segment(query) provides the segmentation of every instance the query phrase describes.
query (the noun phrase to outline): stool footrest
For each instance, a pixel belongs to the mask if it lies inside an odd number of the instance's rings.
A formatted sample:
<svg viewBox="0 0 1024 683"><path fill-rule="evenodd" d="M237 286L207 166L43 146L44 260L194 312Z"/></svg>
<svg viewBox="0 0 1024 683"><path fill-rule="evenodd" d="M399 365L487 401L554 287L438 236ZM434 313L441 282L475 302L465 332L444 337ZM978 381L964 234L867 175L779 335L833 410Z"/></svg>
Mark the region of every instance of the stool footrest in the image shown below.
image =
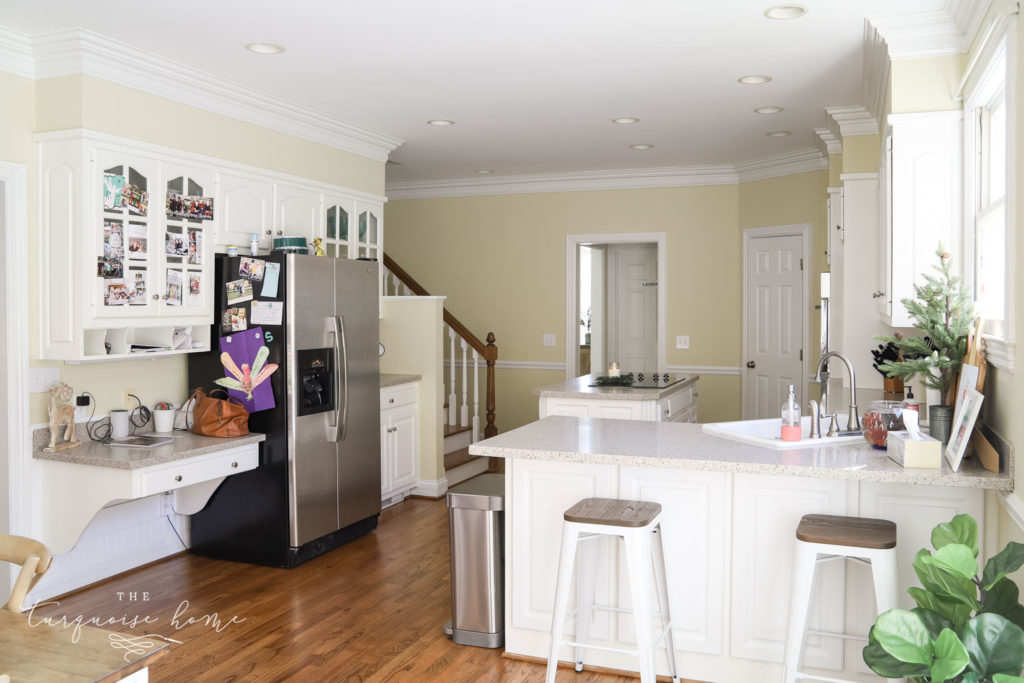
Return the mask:
<svg viewBox="0 0 1024 683"><path fill-rule="evenodd" d="M850 683L849 679L840 679L804 673L802 672L797 672L795 676L795 680L810 680L821 681L825 683Z"/></svg>
<svg viewBox="0 0 1024 683"><path fill-rule="evenodd" d="M812 629L808 629L806 632L807 635L814 635L824 637L828 637L865 642L870 641L867 637L856 635L841 633L824 631Z"/></svg>

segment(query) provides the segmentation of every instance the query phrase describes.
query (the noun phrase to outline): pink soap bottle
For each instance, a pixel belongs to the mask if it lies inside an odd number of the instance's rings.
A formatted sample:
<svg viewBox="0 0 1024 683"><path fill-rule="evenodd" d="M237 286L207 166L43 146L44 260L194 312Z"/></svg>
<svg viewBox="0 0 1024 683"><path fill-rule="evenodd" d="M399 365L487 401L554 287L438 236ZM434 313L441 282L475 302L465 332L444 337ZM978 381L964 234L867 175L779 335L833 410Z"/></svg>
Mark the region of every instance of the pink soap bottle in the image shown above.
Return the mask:
<svg viewBox="0 0 1024 683"><path fill-rule="evenodd" d="M784 441L800 442L802 436L801 429L801 412L800 407L795 398L794 385L789 385L789 392L786 400L781 407L781 439Z"/></svg>

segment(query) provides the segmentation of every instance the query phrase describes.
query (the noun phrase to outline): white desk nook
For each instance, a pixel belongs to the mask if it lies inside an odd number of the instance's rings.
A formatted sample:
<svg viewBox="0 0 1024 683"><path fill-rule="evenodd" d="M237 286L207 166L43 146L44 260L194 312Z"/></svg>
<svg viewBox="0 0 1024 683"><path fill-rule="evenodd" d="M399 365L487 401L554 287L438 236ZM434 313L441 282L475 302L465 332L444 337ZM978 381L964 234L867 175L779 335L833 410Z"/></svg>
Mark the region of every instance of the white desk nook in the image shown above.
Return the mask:
<svg viewBox="0 0 1024 683"><path fill-rule="evenodd" d="M994 524L986 524L986 505L994 515L995 501L986 504L986 490L1011 491L1013 471L993 475L974 460L965 461L959 471L905 469L865 443L782 450L715 437L696 424L552 416L470 446L471 454L506 458L505 640L508 653L547 659L563 512L584 498L614 498L660 502L676 659L680 677L722 683L780 680L791 592L794 532L803 514L847 515L891 520L898 525L899 606L911 607L906 588L916 582L912 566L913 554L929 544L930 529L960 513L969 513L980 523L982 554L995 545ZM866 634L875 616L870 569L831 563L820 569L809 621L812 629ZM853 679L868 671L860 656L861 642L811 637L805 649L804 669L819 675ZM598 604L629 608L622 554L600 554L607 558L594 568ZM587 642L626 649L635 643L631 616L595 610ZM637 671L637 658L598 650L588 650L587 665ZM669 673L663 649L656 658L657 674ZM563 646L560 659L572 662L572 653ZM565 631L572 633L576 626L570 614Z"/></svg>

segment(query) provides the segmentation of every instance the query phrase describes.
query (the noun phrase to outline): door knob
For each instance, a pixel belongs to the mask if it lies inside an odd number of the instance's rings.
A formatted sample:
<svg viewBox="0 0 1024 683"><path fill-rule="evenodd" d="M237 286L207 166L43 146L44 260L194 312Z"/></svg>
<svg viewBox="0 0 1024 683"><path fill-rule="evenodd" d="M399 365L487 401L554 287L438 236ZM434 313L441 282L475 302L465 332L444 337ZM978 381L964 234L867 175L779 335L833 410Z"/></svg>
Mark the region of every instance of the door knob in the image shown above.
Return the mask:
<svg viewBox="0 0 1024 683"><path fill-rule="evenodd" d="M746 363L746 367L752 369L756 368L756 365L755 361L749 361Z"/></svg>
<svg viewBox="0 0 1024 683"><path fill-rule="evenodd" d="M872 294L872 298L877 299L885 296L884 292L880 291L876 291Z"/></svg>

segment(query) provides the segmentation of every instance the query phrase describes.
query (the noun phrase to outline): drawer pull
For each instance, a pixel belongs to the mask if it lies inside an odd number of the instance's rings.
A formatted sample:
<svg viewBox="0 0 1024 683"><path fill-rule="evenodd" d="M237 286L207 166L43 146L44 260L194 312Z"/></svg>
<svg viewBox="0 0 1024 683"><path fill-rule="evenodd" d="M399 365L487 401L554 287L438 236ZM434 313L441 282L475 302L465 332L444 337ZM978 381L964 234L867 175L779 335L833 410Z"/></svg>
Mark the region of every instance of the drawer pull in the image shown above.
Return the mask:
<svg viewBox="0 0 1024 683"><path fill-rule="evenodd" d="M238 466L238 462L232 462L231 465L232 468L237 468Z"/></svg>
<svg viewBox="0 0 1024 683"><path fill-rule="evenodd" d="M173 479L177 482L181 482L182 480L182 475L176 475Z"/></svg>
<svg viewBox="0 0 1024 683"><path fill-rule="evenodd" d="M388 402L393 404L395 400L394 398L390 398Z"/></svg>

